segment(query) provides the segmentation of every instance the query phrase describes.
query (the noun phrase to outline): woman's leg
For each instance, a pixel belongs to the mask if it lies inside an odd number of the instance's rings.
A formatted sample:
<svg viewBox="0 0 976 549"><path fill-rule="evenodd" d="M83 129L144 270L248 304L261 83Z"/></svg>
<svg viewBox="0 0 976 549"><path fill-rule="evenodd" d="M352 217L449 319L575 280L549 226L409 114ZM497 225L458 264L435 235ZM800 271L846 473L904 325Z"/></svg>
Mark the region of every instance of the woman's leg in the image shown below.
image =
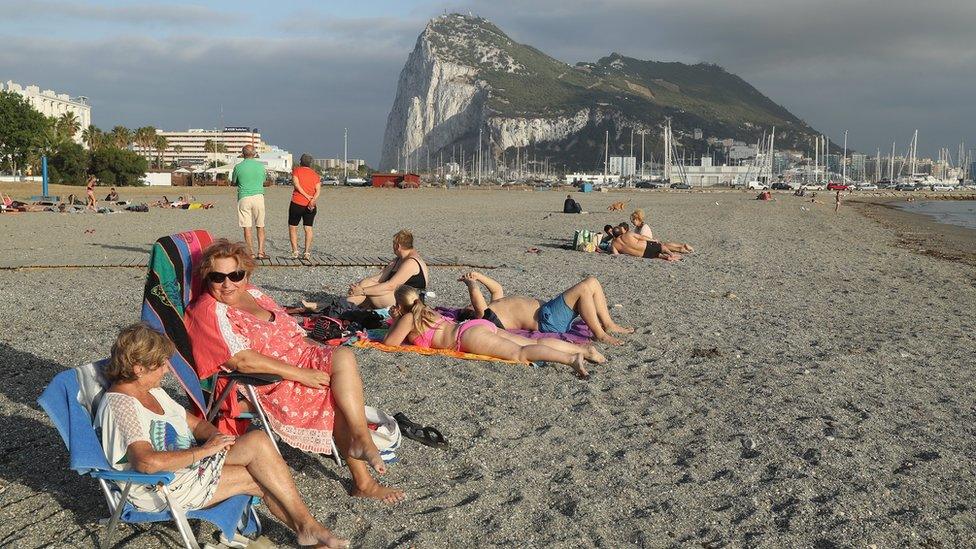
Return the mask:
<svg viewBox="0 0 976 549"><path fill-rule="evenodd" d="M337 413L341 412L348 430L349 443L348 458L366 461L373 469L383 475L386 471L386 466L382 460L369 432L365 415L362 383L354 353L347 347L337 347L331 355L332 369L330 385Z"/></svg>
<svg viewBox="0 0 976 549"><path fill-rule="evenodd" d="M382 485L371 476L365 461L347 458L347 464L354 482L354 487L351 496L377 499L389 504L396 504L406 497L403 491ZM344 414L336 409L336 419L333 434L340 453L348 457L350 446L352 442L351 431L347 424Z"/></svg>
<svg viewBox="0 0 976 549"><path fill-rule="evenodd" d="M599 363L603 363L607 360L594 345L579 345L566 341L554 338L531 339L508 332L505 330L499 330L497 335L522 346L533 345L537 344L546 346L568 354L583 354L584 358L592 362Z"/></svg>
<svg viewBox="0 0 976 549"><path fill-rule="evenodd" d="M304 249L304 253L310 253L312 248L313 236L313 227L305 224L304 229L305 240ZM295 249L297 250L297 246Z"/></svg>
<svg viewBox="0 0 976 549"><path fill-rule="evenodd" d="M289 240L292 254L298 253L297 234L297 226L290 225L288 226Z"/></svg>
<svg viewBox="0 0 976 549"><path fill-rule="evenodd" d="M262 431L252 431L240 437L228 450L218 487L210 504L216 503L236 494L256 495L263 497L273 515L297 533L299 545L322 544L328 547L347 547L349 542L337 538L313 517L299 494L287 465L275 449L267 435Z"/></svg>
<svg viewBox="0 0 976 549"><path fill-rule="evenodd" d="M635 329L618 325L612 318L609 311L608 304L604 290L601 283L595 277L589 277L583 282L587 282L589 290L591 290L589 294L592 300L598 318L607 331L621 333L633 333Z"/></svg>
<svg viewBox="0 0 976 549"><path fill-rule="evenodd" d="M486 327L476 326L465 331L462 337L463 348L468 352L501 358L506 360L555 362L571 366L580 377L587 377L588 373L584 366L585 357L583 353L574 354L561 351L545 345L537 344L531 340L529 344L521 345L509 339L512 334L500 335L501 331L494 333Z"/></svg>

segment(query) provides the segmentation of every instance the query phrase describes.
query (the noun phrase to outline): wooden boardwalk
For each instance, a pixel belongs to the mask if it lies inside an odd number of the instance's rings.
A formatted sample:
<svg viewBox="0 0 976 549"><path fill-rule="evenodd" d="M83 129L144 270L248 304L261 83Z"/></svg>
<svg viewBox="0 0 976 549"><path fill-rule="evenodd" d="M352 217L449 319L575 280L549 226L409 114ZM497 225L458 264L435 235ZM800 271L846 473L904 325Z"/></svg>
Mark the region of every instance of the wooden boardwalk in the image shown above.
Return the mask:
<svg viewBox="0 0 976 549"><path fill-rule="evenodd" d="M148 268L149 253L139 253L127 256L101 259L94 258L75 263L66 263L62 260L43 260L33 261L29 259L9 261L0 261L0 270L79 268ZM392 259L388 257L362 256L341 256L326 254L312 254L311 260L295 259L288 257L274 257L256 262L263 267L383 267ZM498 265L483 265L466 262L459 258L446 258L424 257L429 267L462 267L480 269L495 269Z"/></svg>

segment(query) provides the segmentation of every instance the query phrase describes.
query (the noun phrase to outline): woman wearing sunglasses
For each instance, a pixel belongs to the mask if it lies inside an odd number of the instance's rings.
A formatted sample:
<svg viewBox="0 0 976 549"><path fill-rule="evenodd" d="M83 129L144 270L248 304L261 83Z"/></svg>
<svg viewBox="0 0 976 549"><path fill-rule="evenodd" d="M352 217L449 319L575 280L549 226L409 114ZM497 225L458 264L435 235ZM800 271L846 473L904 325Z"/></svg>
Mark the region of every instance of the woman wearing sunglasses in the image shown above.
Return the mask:
<svg viewBox="0 0 976 549"><path fill-rule="evenodd" d="M275 374L283 377L282 382L255 388L272 428L287 444L304 451L327 453L331 451L333 434L339 449L346 458L355 483L354 495L396 503L404 498L403 492L380 485L370 474L366 463L382 475L386 469L366 424L362 383L354 354L350 349L324 346L306 337L305 331L273 300L249 282L256 265L244 244L219 239L203 252L194 274L204 287L186 310L187 330L192 344L196 370L201 379L207 379L221 370L252 374ZM246 423L233 420L243 411L237 398L227 398L218 428L229 434L244 434ZM220 395L222 382L214 390Z"/></svg>

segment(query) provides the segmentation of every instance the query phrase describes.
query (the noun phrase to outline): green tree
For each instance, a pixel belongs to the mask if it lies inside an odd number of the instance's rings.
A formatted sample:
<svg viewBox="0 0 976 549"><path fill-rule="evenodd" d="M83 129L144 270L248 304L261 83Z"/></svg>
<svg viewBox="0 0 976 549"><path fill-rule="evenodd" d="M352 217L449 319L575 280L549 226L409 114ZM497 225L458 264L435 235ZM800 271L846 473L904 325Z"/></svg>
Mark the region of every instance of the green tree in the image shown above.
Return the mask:
<svg viewBox="0 0 976 549"><path fill-rule="evenodd" d="M81 145L69 140L61 143L54 149L48 163L50 180L55 184L76 185L82 185L86 183L85 177L88 171L90 159L89 154Z"/></svg>
<svg viewBox="0 0 976 549"><path fill-rule="evenodd" d="M111 147L106 147L91 152L91 159L90 172L98 177L101 182L106 185L125 186L139 185L141 180L148 168L148 163L145 157L133 151Z"/></svg>
<svg viewBox="0 0 976 549"><path fill-rule="evenodd" d="M17 93L0 91L0 169L14 172L27 166L31 158L39 155L48 126L48 120Z"/></svg>
<svg viewBox="0 0 976 549"><path fill-rule="evenodd" d="M114 127L110 133L110 140L115 147L120 149L124 149L128 147L132 140L132 132L126 127L120 125Z"/></svg>
<svg viewBox="0 0 976 549"><path fill-rule="evenodd" d="M88 146L89 150L94 150L104 145L106 138L105 134L100 129L94 125L90 125L82 131L82 141Z"/></svg>
<svg viewBox="0 0 976 549"><path fill-rule="evenodd" d="M157 152L157 167L162 170L163 164L163 158L165 151L168 146L168 141L165 136L156 134L154 144L155 148Z"/></svg>
<svg viewBox="0 0 976 549"><path fill-rule="evenodd" d="M150 126L144 126L135 130L133 137L134 142L138 147L140 153L148 159L152 157L152 149L154 148L156 136L156 129Z"/></svg>
<svg viewBox="0 0 976 549"><path fill-rule="evenodd" d="M57 117L54 127L59 138L64 141L72 140L81 128L80 122L74 112L64 112L60 117Z"/></svg>

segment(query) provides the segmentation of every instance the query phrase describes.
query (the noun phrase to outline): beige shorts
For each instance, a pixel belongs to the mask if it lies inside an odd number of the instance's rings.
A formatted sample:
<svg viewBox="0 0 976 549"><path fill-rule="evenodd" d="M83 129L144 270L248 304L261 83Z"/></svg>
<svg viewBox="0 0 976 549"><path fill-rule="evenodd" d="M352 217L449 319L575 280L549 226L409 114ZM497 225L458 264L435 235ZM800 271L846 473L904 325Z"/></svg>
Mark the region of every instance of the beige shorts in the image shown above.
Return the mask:
<svg viewBox="0 0 976 549"><path fill-rule="evenodd" d="M259 195L254 195L242 198L238 202L238 210L239 226L243 228L249 228L253 225L262 229L265 225L265 209L264 194Z"/></svg>

